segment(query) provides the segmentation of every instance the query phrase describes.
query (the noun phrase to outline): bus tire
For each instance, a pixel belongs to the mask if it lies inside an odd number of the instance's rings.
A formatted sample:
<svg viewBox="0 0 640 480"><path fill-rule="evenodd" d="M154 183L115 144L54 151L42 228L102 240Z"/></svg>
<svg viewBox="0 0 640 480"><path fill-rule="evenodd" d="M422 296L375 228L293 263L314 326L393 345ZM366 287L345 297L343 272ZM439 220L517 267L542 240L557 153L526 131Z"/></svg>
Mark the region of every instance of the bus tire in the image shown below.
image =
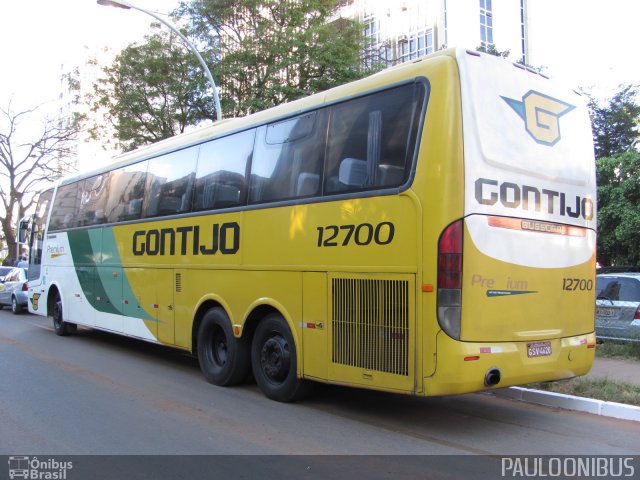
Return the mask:
<svg viewBox="0 0 640 480"><path fill-rule="evenodd" d="M242 338L238 339L233 334L230 320L222 308L217 307L208 310L205 314L199 327L197 337L197 354L201 370L207 381L219 386L227 386L239 384L248 376L250 369L250 350L248 342Z"/></svg>
<svg viewBox="0 0 640 480"><path fill-rule="evenodd" d="M310 388L310 382L297 378L297 362L295 342L287 323L281 315L274 313L265 317L257 326L253 339L251 353L253 375L261 391L270 399L283 402L292 402L302 399L308 392Z"/></svg>
<svg viewBox="0 0 640 480"><path fill-rule="evenodd" d="M57 292L53 305L51 313L53 324L54 332L59 336L67 336L75 332L77 328L75 324L69 323L64 320L63 309L60 295Z"/></svg>

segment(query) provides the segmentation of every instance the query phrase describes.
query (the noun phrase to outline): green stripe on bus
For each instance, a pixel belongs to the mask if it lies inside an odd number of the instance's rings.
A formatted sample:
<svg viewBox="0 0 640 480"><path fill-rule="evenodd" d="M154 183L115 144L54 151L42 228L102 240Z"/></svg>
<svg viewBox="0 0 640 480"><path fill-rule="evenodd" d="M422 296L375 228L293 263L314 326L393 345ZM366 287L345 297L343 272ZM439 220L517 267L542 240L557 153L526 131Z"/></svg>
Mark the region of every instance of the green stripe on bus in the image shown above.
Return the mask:
<svg viewBox="0 0 640 480"><path fill-rule="evenodd" d="M138 300L126 275L126 269L122 269L122 261L120 257L114 233L112 227L106 227L102 229L102 240L101 249L104 258L105 252L108 256L111 267L104 267L99 270L101 273L101 278L103 285L114 285L112 276L114 268L119 268L121 272L120 278L123 280L114 287L119 290L105 288L106 291L113 304L117 300L120 309L124 309L123 299ZM135 317L146 321L157 322L157 319L150 315L143 307L137 310Z"/></svg>
<svg viewBox="0 0 640 480"><path fill-rule="evenodd" d="M103 285L98 275L97 255L94 246L97 248L96 242L99 242L100 229L86 231L72 231L67 234L73 260L77 277L84 294L92 307L101 312L105 313L122 314L112 302L106 302L107 295Z"/></svg>
<svg viewBox="0 0 640 480"><path fill-rule="evenodd" d="M125 274L121 273L114 277L114 268L123 273L121 262L112 228L104 228L84 231L76 231L68 232L68 239L77 277L85 296L93 308L102 313L124 315L123 298L132 299L136 298ZM136 317L148 321L158 321L140 308ZM111 265L103 266L98 252L107 253Z"/></svg>

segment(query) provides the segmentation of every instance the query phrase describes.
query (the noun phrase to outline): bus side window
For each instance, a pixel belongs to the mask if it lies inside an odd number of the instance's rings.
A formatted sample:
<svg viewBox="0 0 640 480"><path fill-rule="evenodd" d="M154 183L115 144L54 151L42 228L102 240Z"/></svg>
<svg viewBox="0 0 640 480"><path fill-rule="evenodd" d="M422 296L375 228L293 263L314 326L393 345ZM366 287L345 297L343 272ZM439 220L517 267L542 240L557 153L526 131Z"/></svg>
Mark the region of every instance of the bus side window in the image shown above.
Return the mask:
<svg viewBox="0 0 640 480"><path fill-rule="evenodd" d="M73 228L77 226L77 214L79 201L78 194L78 181L70 184L60 186L56 194L50 222L50 230L61 230L69 228Z"/></svg>
<svg viewBox="0 0 640 480"><path fill-rule="evenodd" d="M80 200L78 210L78 226L85 226L105 223L107 220L105 210L109 193L109 181L111 176L111 172L104 173L87 179L79 183L79 198Z"/></svg>
<svg viewBox="0 0 640 480"><path fill-rule="evenodd" d="M256 146L252 163L250 191L250 203L257 203L316 196L320 195L321 178L324 155L327 109L321 109L258 128Z"/></svg>
<svg viewBox="0 0 640 480"><path fill-rule="evenodd" d="M106 209L108 222L115 222L139 219L141 216L148 164L148 160L118 169L112 172L110 194L108 198Z"/></svg>
<svg viewBox="0 0 640 480"><path fill-rule="evenodd" d="M252 154L255 135L255 129L216 139L201 145L195 181L194 210L196 211L235 207L246 203L246 169Z"/></svg>
<svg viewBox="0 0 640 480"><path fill-rule="evenodd" d="M400 186L408 180L414 154L418 121L424 97L424 87L419 84L410 84L341 103L331 107L331 113L327 149L325 192L329 194Z"/></svg>
<svg viewBox="0 0 640 480"><path fill-rule="evenodd" d="M171 215L190 211L193 192L193 186L199 147L191 147L150 159L147 174L147 180L145 191L143 217L149 217Z"/></svg>

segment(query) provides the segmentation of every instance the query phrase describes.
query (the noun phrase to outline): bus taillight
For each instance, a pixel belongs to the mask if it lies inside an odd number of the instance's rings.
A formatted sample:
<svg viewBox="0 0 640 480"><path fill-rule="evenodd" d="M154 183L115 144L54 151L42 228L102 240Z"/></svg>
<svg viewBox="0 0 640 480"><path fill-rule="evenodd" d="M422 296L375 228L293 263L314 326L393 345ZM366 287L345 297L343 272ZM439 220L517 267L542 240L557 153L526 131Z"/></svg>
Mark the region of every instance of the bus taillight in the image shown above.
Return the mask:
<svg viewBox="0 0 640 480"><path fill-rule="evenodd" d="M439 240L438 257L438 281L437 314L440 327L450 336L456 339L460 338L461 308L462 264L463 220L458 220L447 227L443 232Z"/></svg>
<svg viewBox="0 0 640 480"><path fill-rule="evenodd" d="M462 285L462 220L459 220L446 228L442 234L439 241L438 262L438 289L460 289Z"/></svg>

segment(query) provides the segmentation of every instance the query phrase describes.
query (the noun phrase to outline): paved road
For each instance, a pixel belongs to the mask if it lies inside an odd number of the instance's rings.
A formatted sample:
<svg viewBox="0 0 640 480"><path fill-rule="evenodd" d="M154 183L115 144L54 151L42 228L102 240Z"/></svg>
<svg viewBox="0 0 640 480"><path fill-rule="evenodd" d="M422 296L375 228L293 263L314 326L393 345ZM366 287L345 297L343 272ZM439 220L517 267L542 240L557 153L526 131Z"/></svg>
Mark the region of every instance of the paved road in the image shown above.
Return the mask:
<svg viewBox="0 0 640 480"><path fill-rule="evenodd" d="M265 399L254 384L222 389L204 382L195 360L177 351L92 330L81 330L75 337L57 337L45 318L28 315L15 316L4 310L0 314L0 420L0 455L39 453L58 454L152 454L363 455L433 454L536 455L640 455L640 429L636 423L521 403L484 394L425 399L328 386L320 387L312 398L300 404L282 404Z"/></svg>

